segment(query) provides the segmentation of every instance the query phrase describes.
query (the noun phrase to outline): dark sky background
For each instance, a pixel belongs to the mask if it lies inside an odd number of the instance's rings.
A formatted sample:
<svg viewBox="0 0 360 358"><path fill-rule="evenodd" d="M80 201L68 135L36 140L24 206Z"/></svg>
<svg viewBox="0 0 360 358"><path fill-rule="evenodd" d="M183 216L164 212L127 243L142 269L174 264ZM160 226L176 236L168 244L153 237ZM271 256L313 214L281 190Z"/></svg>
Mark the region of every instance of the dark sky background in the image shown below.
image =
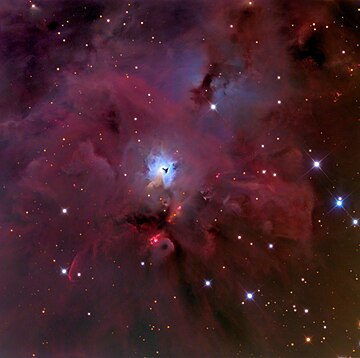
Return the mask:
<svg viewBox="0 0 360 358"><path fill-rule="evenodd" d="M215 0L61 1L0 0L0 358L227 357L360 357L359 221L360 213L360 138L359 83L360 1Z"/></svg>

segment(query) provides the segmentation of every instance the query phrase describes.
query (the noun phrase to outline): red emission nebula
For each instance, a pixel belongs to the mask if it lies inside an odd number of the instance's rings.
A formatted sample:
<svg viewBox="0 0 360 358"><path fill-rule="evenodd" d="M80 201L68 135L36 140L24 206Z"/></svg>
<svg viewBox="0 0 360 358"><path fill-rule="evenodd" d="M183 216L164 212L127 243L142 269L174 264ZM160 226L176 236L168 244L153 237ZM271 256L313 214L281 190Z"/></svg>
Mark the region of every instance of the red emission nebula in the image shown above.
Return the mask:
<svg viewBox="0 0 360 358"><path fill-rule="evenodd" d="M359 1L211 0L1 0L0 11L0 358L49 358L184 357L205 358L250 357L360 357L359 221L360 217L360 148L359 73L360 5Z"/></svg>

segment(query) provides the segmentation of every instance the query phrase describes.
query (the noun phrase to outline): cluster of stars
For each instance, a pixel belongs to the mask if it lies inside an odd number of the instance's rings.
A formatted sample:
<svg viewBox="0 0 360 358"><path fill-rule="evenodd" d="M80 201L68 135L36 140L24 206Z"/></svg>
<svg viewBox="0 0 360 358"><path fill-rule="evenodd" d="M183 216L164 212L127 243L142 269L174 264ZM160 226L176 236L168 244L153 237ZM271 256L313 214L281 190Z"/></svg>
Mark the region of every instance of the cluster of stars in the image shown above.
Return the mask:
<svg viewBox="0 0 360 358"><path fill-rule="evenodd" d="M344 207L344 201L345 199L341 196L337 196L339 197L335 197L335 207L339 208L343 208L348 215L351 216L346 210ZM321 167L321 161L318 160L314 160L313 163L313 168L323 171ZM357 218L352 218L352 225L354 226L358 226L359 222L359 219Z"/></svg>
<svg viewBox="0 0 360 358"><path fill-rule="evenodd" d="M153 166L155 169L152 177L157 178L159 175L164 178L164 182L170 184L170 183L174 174L174 168L173 163L168 160L168 158L162 158L161 162L156 162ZM348 196L335 196L335 194L332 198L332 204L334 208L340 208L345 211L347 206L347 200ZM207 278L203 280L203 287L209 289L213 287L216 288L216 279L209 279ZM254 301L255 297L255 293L253 292L246 292L244 289L241 296L244 296L244 301ZM59 210L62 215L70 215L64 218L65 222L75 210L70 205L70 210L64 207ZM314 170L319 170L324 173L323 168L323 160L313 160L313 166ZM218 108L220 113L222 109L221 106L216 103L209 103L209 107L210 111L214 111L218 115ZM67 268L60 268L60 274L69 277L72 272L71 266L67 266ZM281 176L281 174L273 173L268 170L263 169L261 172L264 176L264 178L271 175L275 178ZM300 335L300 339L303 343L303 338L306 344L311 344L313 337ZM264 246L273 251L276 244L276 249L279 247L278 242L274 243L267 243L265 242ZM159 236L153 236L150 240L150 245L158 244L159 240ZM149 102L149 104L153 103L154 99L152 94L146 92L145 96ZM108 24L111 22L110 28L112 24L116 24L116 19L105 18L104 17L103 21ZM148 268L152 265L148 261L141 261L139 266ZM139 138L139 134L137 130L135 130L134 133L137 137L136 136L137 143L141 143L141 146L144 141ZM275 106L276 104L280 105L283 103L282 100L278 99L280 97L274 97L273 99ZM30 3L30 8L37 11L30 11L34 14L39 10L38 6ZM352 218L352 226L359 226L359 219L355 218ZM135 64L134 69L138 71L138 74L143 69ZM261 294L256 293L256 304L260 300ZM304 308L303 310L304 314L309 314L309 308ZM214 291L203 289L206 295ZM56 67L57 72L63 71L63 67ZM102 141L106 136L104 138L101 132L99 135L99 140ZM79 278L82 276L81 272L78 272L74 275ZM61 140L67 145L68 141L65 137ZM130 178L131 174L123 173L123 176ZM141 120L137 122L138 118L134 116L133 120L138 124ZM67 42L71 41L63 38L61 42ZM345 56L346 51L342 49L341 54ZM220 173L216 174L216 179L220 179ZM251 0L247 5L253 6L253 2ZM276 78L278 81L282 78L279 74ZM238 234L237 239L242 240L242 236ZM260 148L265 149L265 144L262 144ZM155 36L151 36L152 41L155 40ZM89 47L89 43L85 43L85 47ZM304 278L300 281L307 283L307 282ZM91 312L87 312L87 316L91 316ZM341 94L337 92L336 96L340 97ZM122 25L126 27L126 22L123 22ZM145 23L141 20L140 24L142 25ZM230 25L230 28L234 28L234 25ZM63 36L60 31L57 34ZM72 72L77 76L78 72ZM126 74L126 78L130 78L128 74ZM147 198L151 196L150 194L147 194ZM261 196L259 200L258 196L256 199L261 201ZM294 306L294 312L296 312L296 307ZM199 281L199 284L201 284L201 277ZM43 314L45 314L45 309L43 309ZM252 241L249 245L253 246ZM158 303L155 299L154 304ZM91 68L92 68L92 65L87 65ZM52 101L49 103L54 104L54 102ZM99 18L103 18L101 14ZM260 41L256 41L257 45ZM288 102L284 100L284 104ZM275 250L270 254L272 254L277 250ZM127 26L129 28L129 22ZM170 182L166 182L167 179ZM316 29L314 27L314 32ZM254 247L257 245L255 243ZM326 327L324 325L324 330ZM312 24L315 26L315 23ZM225 266L222 267L225 269ZM83 276L86 277L86 274ZM158 354L158 351L155 352ZM151 165L154 163L150 163ZM243 242L246 240L241 241ZM261 291L254 291L259 292ZM125 12L128 13L128 11ZM66 22L69 23L69 21ZM64 25L61 26L64 27ZM328 26L325 27L328 28ZM117 65L114 66L117 67ZM308 101L308 99L305 100ZM282 108L282 106L279 107ZM279 140L279 138L276 139ZM106 141L106 139L103 140ZM28 212L25 213L28 214ZM290 344L293 345L293 343Z"/></svg>

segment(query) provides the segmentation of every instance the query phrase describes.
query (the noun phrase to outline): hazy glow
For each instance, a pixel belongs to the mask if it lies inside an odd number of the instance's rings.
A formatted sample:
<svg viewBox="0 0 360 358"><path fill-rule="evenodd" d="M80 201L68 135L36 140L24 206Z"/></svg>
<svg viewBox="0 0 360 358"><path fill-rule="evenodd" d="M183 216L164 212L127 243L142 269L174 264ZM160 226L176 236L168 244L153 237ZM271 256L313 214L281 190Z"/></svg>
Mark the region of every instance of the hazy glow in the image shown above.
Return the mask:
<svg viewBox="0 0 360 358"><path fill-rule="evenodd" d="M153 182L161 178L163 183L164 187L170 186L173 181L175 177L176 172L175 167L176 162L166 155L161 153L157 155L149 155L147 163L148 169L148 173L147 177Z"/></svg>

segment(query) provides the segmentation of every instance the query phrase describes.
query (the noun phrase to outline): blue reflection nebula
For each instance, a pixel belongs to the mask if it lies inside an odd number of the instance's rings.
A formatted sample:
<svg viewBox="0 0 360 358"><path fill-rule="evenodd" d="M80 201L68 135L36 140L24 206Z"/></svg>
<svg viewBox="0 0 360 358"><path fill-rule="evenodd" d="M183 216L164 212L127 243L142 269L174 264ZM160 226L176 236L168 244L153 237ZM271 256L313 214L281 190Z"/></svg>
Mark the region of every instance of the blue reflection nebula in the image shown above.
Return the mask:
<svg viewBox="0 0 360 358"><path fill-rule="evenodd" d="M158 154L149 156L147 161L148 171L148 177L152 182L161 176L165 187L169 187L173 181L175 177L176 173L176 162L167 156L163 153Z"/></svg>

